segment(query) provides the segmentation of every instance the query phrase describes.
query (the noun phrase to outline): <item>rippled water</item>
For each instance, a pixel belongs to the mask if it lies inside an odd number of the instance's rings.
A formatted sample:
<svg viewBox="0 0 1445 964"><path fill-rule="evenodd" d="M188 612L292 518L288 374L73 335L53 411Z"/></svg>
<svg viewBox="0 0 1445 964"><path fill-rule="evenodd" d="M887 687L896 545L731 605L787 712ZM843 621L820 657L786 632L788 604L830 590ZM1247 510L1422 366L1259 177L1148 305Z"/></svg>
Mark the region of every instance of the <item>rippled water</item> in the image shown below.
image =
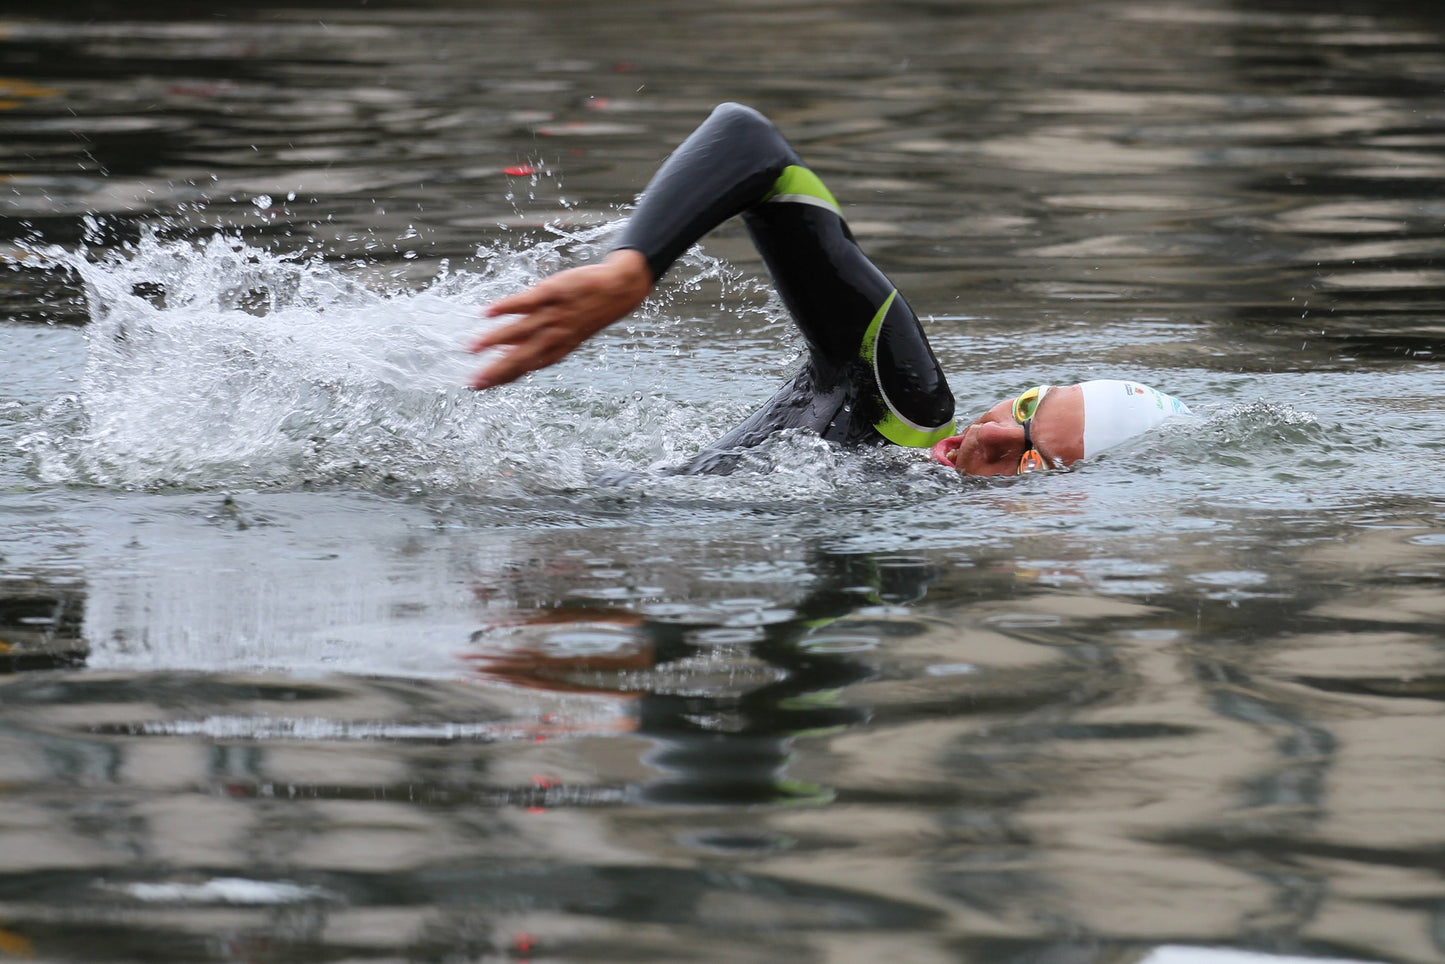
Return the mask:
<svg viewBox="0 0 1445 964"><path fill-rule="evenodd" d="M0 809L0 954L54 960L855 960L1280 964L1291 956L1422 962L1445 957L1442 607L1445 283L1445 24L1433 4L1195 3L541 3L49 6L0 22ZM841 198L856 234L921 312L966 413L1040 381L1132 376L1182 396L1200 415L1069 473L970 483L904 450L845 452L801 436L775 439L725 478L667 474L767 398L799 350L736 224L687 256L644 309L556 368L481 396L459 387L476 361L460 350L484 302L603 249L657 160L719 100L744 100L774 117Z"/></svg>

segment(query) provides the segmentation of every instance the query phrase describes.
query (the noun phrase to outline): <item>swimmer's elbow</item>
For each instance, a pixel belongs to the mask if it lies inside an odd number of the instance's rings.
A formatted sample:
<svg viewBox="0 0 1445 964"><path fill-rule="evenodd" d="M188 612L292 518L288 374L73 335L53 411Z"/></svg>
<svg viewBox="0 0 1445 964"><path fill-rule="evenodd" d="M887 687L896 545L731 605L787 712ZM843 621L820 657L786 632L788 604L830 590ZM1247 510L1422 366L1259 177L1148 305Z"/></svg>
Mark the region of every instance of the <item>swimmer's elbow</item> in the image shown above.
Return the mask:
<svg viewBox="0 0 1445 964"><path fill-rule="evenodd" d="M738 102L725 102L718 105L713 109L710 120L731 130L744 131L751 129L771 131L775 129L771 121L758 110Z"/></svg>

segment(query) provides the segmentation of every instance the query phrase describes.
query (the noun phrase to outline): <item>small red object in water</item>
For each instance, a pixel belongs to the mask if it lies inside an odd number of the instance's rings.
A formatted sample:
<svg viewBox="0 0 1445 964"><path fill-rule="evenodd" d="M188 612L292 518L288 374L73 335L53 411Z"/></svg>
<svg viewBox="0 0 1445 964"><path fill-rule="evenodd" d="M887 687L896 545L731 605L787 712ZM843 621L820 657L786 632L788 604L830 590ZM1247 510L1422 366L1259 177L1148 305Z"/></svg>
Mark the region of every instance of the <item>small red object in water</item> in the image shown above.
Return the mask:
<svg viewBox="0 0 1445 964"><path fill-rule="evenodd" d="M538 169L535 165L528 163L505 167L502 172L510 176L529 176L538 173Z"/></svg>
<svg viewBox="0 0 1445 964"><path fill-rule="evenodd" d="M512 935L512 944L515 951L525 953L530 951L536 947L536 943L535 939L525 932L518 932Z"/></svg>

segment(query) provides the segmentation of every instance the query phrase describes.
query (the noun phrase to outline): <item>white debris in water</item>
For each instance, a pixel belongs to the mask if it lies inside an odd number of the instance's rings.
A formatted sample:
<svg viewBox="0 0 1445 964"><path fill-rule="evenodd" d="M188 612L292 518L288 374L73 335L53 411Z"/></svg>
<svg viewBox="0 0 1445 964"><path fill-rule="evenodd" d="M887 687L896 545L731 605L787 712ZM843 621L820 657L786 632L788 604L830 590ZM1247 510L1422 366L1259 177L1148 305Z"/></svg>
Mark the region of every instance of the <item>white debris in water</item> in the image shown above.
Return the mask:
<svg viewBox="0 0 1445 964"><path fill-rule="evenodd" d="M933 664L926 667L925 672L931 676L944 676L967 675L977 672L977 668L974 664L962 663L946 663L944 664Z"/></svg>
<svg viewBox="0 0 1445 964"><path fill-rule="evenodd" d="M1284 955L1217 947L1194 947L1178 945L1164 945L1153 949L1139 964L1367 964L1367 962L1350 959L1324 958Z"/></svg>
<svg viewBox="0 0 1445 964"><path fill-rule="evenodd" d="M288 719L223 716L213 716L202 719L145 723L135 727L134 731L143 735L198 736L214 739L384 740L466 741L471 740L491 740L533 734L537 727L515 722L406 724L383 722L356 722L309 718Z"/></svg>
<svg viewBox="0 0 1445 964"><path fill-rule="evenodd" d="M199 884L174 882L160 883L133 882L129 883L98 882L97 887L148 903L194 904L280 905L319 900L338 900L339 896L320 888L273 881L261 881L243 878L214 878Z"/></svg>

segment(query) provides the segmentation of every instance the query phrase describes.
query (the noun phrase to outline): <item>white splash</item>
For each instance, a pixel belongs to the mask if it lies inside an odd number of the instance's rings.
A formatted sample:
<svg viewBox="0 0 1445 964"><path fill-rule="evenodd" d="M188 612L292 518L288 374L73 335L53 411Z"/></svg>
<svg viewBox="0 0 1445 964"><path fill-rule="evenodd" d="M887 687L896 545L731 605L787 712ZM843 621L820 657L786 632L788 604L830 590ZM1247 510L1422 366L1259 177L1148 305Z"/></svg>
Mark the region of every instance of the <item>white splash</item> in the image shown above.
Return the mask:
<svg viewBox="0 0 1445 964"><path fill-rule="evenodd" d="M479 273L444 272L420 290L379 291L319 257L270 253L223 234L201 242L163 240L150 233L123 251L92 259L83 253L46 249L43 256L78 273L91 311L83 388L73 400L52 407L52 421L24 440L45 481L127 488L403 484L425 490L496 487L506 492L560 491L582 486L593 468L619 465L635 470L679 458L724 431L739 414L729 406L681 405L633 385L640 378L650 388L666 380L667 371L638 373L638 324L655 340L679 323L660 314L663 296L633 323L614 327L557 368L499 390L476 394L463 387L480 361L464 349L468 338L485 327L479 308L556 268L559 248L585 248L615 229L606 225L585 236L561 237L523 249L482 252L485 268ZM721 263L695 254L673 291L718 275Z"/></svg>

